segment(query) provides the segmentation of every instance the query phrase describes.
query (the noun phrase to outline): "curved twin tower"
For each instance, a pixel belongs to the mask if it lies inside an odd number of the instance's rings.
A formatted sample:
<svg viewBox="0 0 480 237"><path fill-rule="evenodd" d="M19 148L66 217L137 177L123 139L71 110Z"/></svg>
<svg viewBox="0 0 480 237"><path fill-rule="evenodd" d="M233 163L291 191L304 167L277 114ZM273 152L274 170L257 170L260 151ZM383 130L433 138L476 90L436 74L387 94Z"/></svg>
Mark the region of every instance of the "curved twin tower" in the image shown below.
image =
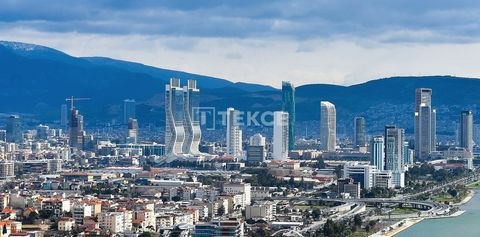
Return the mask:
<svg viewBox="0 0 480 237"><path fill-rule="evenodd" d="M188 80L188 85L181 87L179 79L171 78L170 80L170 84L166 85L165 98L165 105L166 125L165 136L166 154L175 156L188 155L196 155L200 154L199 149L198 149L201 137L201 133L198 110L199 106L199 95L200 91L197 87L195 80Z"/></svg>

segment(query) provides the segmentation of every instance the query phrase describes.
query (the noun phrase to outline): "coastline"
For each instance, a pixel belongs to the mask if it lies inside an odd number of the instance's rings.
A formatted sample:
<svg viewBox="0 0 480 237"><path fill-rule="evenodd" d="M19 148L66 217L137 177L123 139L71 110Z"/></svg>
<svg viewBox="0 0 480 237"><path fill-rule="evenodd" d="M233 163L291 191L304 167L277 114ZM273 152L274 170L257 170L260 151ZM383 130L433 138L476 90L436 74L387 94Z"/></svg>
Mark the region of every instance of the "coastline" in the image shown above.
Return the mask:
<svg viewBox="0 0 480 237"><path fill-rule="evenodd" d="M423 218L407 218L395 223L389 227L387 227L391 229L389 231L383 232L383 230L381 230L374 234L370 235L370 237L393 237L401 232L418 223L425 219L429 219L450 218L457 217L461 215L466 212L464 210L460 210L456 212L446 216L439 216ZM461 206L469 202L474 196L476 192L475 190L469 190L467 195L461 202L453 204L451 205L456 207Z"/></svg>

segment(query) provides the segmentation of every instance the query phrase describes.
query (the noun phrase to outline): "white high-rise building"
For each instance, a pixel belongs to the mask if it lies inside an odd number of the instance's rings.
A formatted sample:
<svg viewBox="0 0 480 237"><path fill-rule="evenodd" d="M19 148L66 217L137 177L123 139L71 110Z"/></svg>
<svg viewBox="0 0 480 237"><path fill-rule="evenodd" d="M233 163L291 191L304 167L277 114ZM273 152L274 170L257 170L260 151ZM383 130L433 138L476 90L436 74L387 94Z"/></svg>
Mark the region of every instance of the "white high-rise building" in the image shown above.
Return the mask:
<svg viewBox="0 0 480 237"><path fill-rule="evenodd" d="M198 147L201 137L201 133L199 123L198 108L199 104L198 100L199 95L199 91L196 87L196 82L193 80L189 80L187 86L181 87L179 79L172 78L167 86L166 84L165 101L166 128L165 135L165 153L170 155L193 154L199 154Z"/></svg>
<svg viewBox="0 0 480 237"><path fill-rule="evenodd" d="M379 171L383 171L384 169L385 164L384 149L384 140L383 136L374 136L371 141L370 146L370 150L371 160L370 164L376 167Z"/></svg>
<svg viewBox="0 0 480 237"><path fill-rule="evenodd" d="M335 151L336 143L336 111L335 106L331 103L327 101L321 101L320 104L321 108L320 129L320 140L322 149L328 151Z"/></svg>
<svg viewBox="0 0 480 237"><path fill-rule="evenodd" d="M188 80L188 85L183 87L184 95L184 122L185 136L185 140L183 144L182 150L184 154L199 154L199 147L201 138L201 134L199 112L199 101L200 91L197 87L196 80Z"/></svg>
<svg viewBox="0 0 480 237"><path fill-rule="evenodd" d="M227 142L226 140L227 146L227 154L237 157L242 156L243 152L242 143L242 131L239 126L238 118L237 113L234 108L228 108L227 111L227 117L226 115L227 122L227 135L226 133Z"/></svg>
<svg viewBox="0 0 480 237"><path fill-rule="evenodd" d="M374 185L374 178L377 171L376 167L372 165L366 164L362 164L358 162L348 162L344 165L343 172L343 178L352 178L354 181L359 182L362 189L369 189L373 187Z"/></svg>
<svg viewBox="0 0 480 237"><path fill-rule="evenodd" d="M472 111L467 110L469 111L462 111L461 114L460 122L459 139L459 146L465 148L467 152L473 152L473 115Z"/></svg>
<svg viewBox="0 0 480 237"><path fill-rule="evenodd" d="M288 136L289 129L288 127L289 123L288 112L276 111L274 114L273 137L273 160L284 160L288 159L288 154L289 134Z"/></svg>

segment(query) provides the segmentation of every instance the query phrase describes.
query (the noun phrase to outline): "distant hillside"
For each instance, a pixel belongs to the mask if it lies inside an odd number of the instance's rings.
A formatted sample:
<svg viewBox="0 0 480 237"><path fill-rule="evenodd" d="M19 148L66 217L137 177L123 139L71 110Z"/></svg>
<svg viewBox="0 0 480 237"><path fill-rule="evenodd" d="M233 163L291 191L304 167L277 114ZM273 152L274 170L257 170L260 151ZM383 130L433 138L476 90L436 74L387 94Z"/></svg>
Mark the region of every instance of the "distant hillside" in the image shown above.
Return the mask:
<svg viewBox="0 0 480 237"><path fill-rule="evenodd" d="M281 92L269 86L244 83L233 83L228 80L148 66L142 64L100 57L79 58L70 56L57 50L41 46L21 43L0 41L0 101L0 112L10 112L31 113L42 121L50 121L58 118L60 106L68 96L92 97L91 101L82 102L79 106L90 122L105 121L120 117L122 113L122 99L131 98L138 100L137 114L142 124L153 122L159 125L163 125L164 86L172 76L183 80L196 79L201 90L201 105L223 110L230 106L245 111L266 111L279 110L281 106ZM341 86L318 84L300 86L296 89L297 99L297 121L312 121L319 120L319 104L321 100L328 100L336 105L339 129L350 131L353 116L366 116L369 131L380 131L385 124L395 124L407 128L407 132L413 132L413 108L415 88L426 87L433 89L433 105L437 109L439 130L440 134L452 134L461 109L472 109L477 116L477 106L480 102L480 80L471 78L463 78L447 76L428 76L426 77L397 77L375 80L352 86ZM314 131L318 128L308 127Z"/></svg>

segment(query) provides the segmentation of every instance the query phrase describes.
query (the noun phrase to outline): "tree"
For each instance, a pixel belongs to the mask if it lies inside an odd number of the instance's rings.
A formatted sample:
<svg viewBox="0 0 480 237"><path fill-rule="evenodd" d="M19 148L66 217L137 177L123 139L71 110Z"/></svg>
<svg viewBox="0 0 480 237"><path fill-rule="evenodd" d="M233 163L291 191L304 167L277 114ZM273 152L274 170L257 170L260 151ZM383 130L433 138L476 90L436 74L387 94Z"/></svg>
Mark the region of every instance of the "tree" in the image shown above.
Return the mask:
<svg viewBox="0 0 480 237"><path fill-rule="evenodd" d="M172 201L177 202L183 199L179 196L174 196L173 198L172 196Z"/></svg>
<svg viewBox="0 0 480 237"><path fill-rule="evenodd" d="M321 215L321 211L317 208L316 208L314 209L313 209L312 213L312 217L315 219L319 219Z"/></svg>
<svg viewBox="0 0 480 237"><path fill-rule="evenodd" d="M323 232L324 236L329 237L334 236L335 232L335 223L330 219L328 219L324 225L323 230Z"/></svg>
<svg viewBox="0 0 480 237"><path fill-rule="evenodd" d="M448 195L449 193L452 197L456 197L458 195L458 191L455 189L449 189L448 191Z"/></svg>
<svg viewBox="0 0 480 237"><path fill-rule="evenodd" d="M354 225L359 227L360 226L361 226L363 221L362 220L361 216L358 214L357 213L354 217Z"/></svg>

